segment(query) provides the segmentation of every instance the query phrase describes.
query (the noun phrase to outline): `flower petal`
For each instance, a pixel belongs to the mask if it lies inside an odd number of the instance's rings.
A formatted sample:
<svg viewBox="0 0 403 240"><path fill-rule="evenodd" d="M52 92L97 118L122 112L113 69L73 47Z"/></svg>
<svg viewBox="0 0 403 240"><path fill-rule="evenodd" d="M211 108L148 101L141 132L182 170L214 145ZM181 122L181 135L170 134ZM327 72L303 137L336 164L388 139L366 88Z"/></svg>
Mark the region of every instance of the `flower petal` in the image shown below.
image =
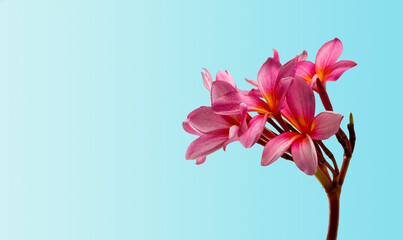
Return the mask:
<svg viewBox="0 0 403 240"><path fill-rule="evenodd" d="M212 83L213 81L211 75L207 69L203 68L206 72L206 73L201 72L203 81L205 88L209 91L211 91Z"/></svg>
<svg viewBox="0 0 403 240"><path fill-rule="evenodd" d="M263 98L263 97L259 89L251 89L248 94L248 96L256 97L259 98Z"/></svg>
<svg viewBox="0 0 403 240"><path fill-rule="evenodd" d="M309 175L313 175L317 172L318 162L316 150L313 142L311 138L307 135L305 136L307 137L300 138L298 139L292 144L291 151L294 161L298 168L304 172Z"/></svg>
<svg viewBox="0 0 403 240"><path fill-rule="evenodd" d="M331 66L336 63L337 60L340 56L343 50L343 46L340 40L336 38L332 40L325 43L319 50L316 57L315 64L315 70L319 77L319 79L323 81L325 76L324 75L326 71L326 70L330 69Z"/></svg>
<svg viewBox="0 0 403 240"><path fill-rule="evenodd" d="M219 114L228 115L240 113L241 108L240 107L240 103L245 103L248 107L248 111L255 111L261 113L267 113L268 105L262 100L257 97L253 96L245 96L237 92L231 92L215 100L212 105L212 109Z"/></svg>
<svg viewBox="0 0 403 240"><path fill-rule="evenodd" d="M311 82L312 78L315 74L315 64L309 61L301 61L303 62L298 62L297 65L296 74L294 75L301 77L307 82Z"/></svg>
<svg viewBox="0 0 403 240"><path fill-rule="evenodd" d="M193 128L189 122L189 121L187 118L182 124L183 127L185 131L191 134L201 136L202 134L202 133L198 131L194 128Z"/></svg>
<svg viewBox="0 0 403 240"><path fill-rule="evenodd" d="M206 156L202 157L196 159L196 164L198 165L203 164L206 160Z"/></svg>
<svg viewBox="0 0 403 240"><path fill-rule="evenodd" d="M298 133L292 132L286 132L277 136L269 141L264 148L262 156L261 165L264 166L270 165L272 163L282 156L288 149L294 141L298 139L298 138L302 136Z"/></svg>
<svg viewBox="0 0 403 240"><path fill-rule="evenodd" d="M307 59L308 55L307 51L304 50L298 57L298 61L305 61Z"/></svg>
<svg viewBox="0 0 403 240"><path fill-rule="evenodd" d="M296 77L291 85L288 90L287 97L287 101L289 108L296 120L303 129L300 129L306 132L309 131L311 121L313 120L315 111L315 100L313 92L309 85L305 82L302 78Z"/></svg>
<svg viewBox="0 0 403 240"><path fill-rule="evenodd" d="M202 135L191 143L188 148L185 157L188 160L193 160L204 157L218 150L222 147L223 147L224 142L228 139L228 135Z"/></svg>
<svg viewBox="0 0 403 240"><path fill-rule="evenodd" d="M273 51L273 58L279 62L280 62L280 60L278 52L276 49L272 49Z"/></svg>
<svg viewBox="0 0 403 240"><path fill-rule="evenodd" d="M253 146L258 140L262 134L263 131L268 117L268 114L263 115L258 115L254 116L249 122L247 131L242 132L239 138L239 140L241 143L245 148L249 148Z"/></svg>
<svg viewBox="0 0 403 240"><path fill-rule="evenodd" d="M285 106L285 97L288 91L288 90L292 83L294 79L293 77L287 77L282 79L281 79L278 84L275 95L276 95L275 109L273 109L273 112L277 112L284 108Z"/></svg>
<svg viewBox="0 0 403 240"><path fill-rule="evenodd" d="M228 82L222 81L215 81L212 83L211 94L211 104L218 98L227 94L228 93L233 92L237 92L235 88L230 84Z"/></svg>
<svg viewBox="0 0 403 240"><path fill-rule="evenodd" d="M298 56L293 59L289 61L282 66L280 68L277 77L276 85L277 85L279 80L286 77L293 77L295 76L295 72L298 60Z"/></svg>
<svg viewBox="0 0 403 240"><path fill-rule="evenodd" d="M357 65L358 64L353 61L349 60L341 60L333 65L329 70L329 75L324 79L327 81L335 81L347 70Z"/></svg>
<svg viewBox="0 0 403 240"><path fill-rule="evenodd" d="M228 83L234 87L235 89L236 87L236 86L235 82L230 74L228 70L224 71L218 71L216 75L216 81L223 81Z"/></svg>
<svg viewBox="0 0 403 240"><path fill-rule="evenodd" d="M258 87L258 82L256 80L252 80L245 78L245 81L252 85L256 87Z"/></svg>
<svg viewBox="0 0 403 240"><path fill-rule="evenodd" d="M222 132L225 130L229 129L230 125L224 118L217 114L209 107L201 107L197 109L196 109L189 114L187 119L189 124L197 131L204 133L216 132L218 131Z"/></svg>
<svg viewBox="0 0 403 240"><path fill-rule="evenodd" d="M230 143L238 140L238 138L239 126L234 125L232 126L231 126L229 130L228 139L224 142L223 147L224 151L226 150L226 146Z"/></svg>
<svg viewBox="0 0 403 240"><path fill-rule="evenodd" d="M247 105L243 103L241 103L240 106L241 110L241 114L240 129L239 128L240 134L241 134L247 130L248 128L247 119L248 121L247 116L248 116L247 111Z"/></svg>
<svg viewBox="0 0 403 240"><path fill-rule="evenodd" d="M282 116L284 116L298 131L302 132L304 131L303 129L298 122L291 111L287 103L287 101L285 101L284 108L280 111Z"/></svg>
<svg viewBox="0 0 403 240"><path fill-rule="evenodd" d="M343 116L342 115L335 112L329 111L319 113L312 122L310 135L312 139L317 140L323 140L327 139L333 135L336 134L340 127L341 122L343 118Z"/></svg>
<svg viewBox="0 0 403 240"><path fill-rule="evenodd" d="M273 58L268 58L266 62L263 64L258 73L257 82L258 80L259 89L266 100L268 103L273 102L274 94L276 89L278 73L281 67L281 63Z"/></svg>

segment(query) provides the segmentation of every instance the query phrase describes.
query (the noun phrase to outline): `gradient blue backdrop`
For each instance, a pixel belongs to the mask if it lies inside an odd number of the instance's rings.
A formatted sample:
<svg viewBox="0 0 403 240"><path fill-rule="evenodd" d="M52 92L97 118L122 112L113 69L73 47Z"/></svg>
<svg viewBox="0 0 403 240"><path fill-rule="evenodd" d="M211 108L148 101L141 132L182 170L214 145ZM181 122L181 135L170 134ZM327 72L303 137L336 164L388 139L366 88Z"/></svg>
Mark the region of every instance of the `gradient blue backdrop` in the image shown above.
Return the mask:
<svg viewBox="0 0 403 240"><path fill-rule="evenodd" d="M231 144L225 153L221 150L208 157L206 164L199 166L184 159L186 148L195 137L184 132L180 124L190 111L200 106L209 104L209 96L202 83L200 72L203 66L213 72L228 69L242 88L246 88L243 77L255 79L260 66L272 53L271 48L277 48L283 61L307 49L311 60L323 43L338 36L344 44L342 59L356 60L358 66L344 74L336 83L329 83L328 88L336 111L346 116L354 112L358 139L356 149L343 189L341 206L340 239L401 239L401 174L403 163L399 153L401 141L401 63L402 49L401 4L396 1L383 1L376 4L366 1L206 1L50 0L0 0L0 239L13 240L86 239L196 239L324 239L327 230L328 204L324 191L314 177L306 176L290 162L280 161L269 167L260 167L261 146L245 149L238 143ZM333 138L327 142L333 147L338 147ZM334 150L340 160L342 151Z"/></svg>

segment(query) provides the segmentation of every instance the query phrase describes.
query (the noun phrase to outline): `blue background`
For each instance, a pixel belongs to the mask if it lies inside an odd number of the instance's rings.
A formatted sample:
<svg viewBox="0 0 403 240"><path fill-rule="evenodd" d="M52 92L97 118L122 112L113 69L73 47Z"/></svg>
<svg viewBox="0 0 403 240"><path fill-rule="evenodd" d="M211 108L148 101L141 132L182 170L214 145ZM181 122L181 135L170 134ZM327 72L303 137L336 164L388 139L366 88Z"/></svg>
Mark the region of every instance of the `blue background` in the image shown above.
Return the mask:
<svg viewBox="0 0 403 240"><path fill-rule="evenodd" d="M403 166L399 152L401 148L401 62L402 50L401 5L396 0L373 3L365 1L183 1L68 0L62 1L40 0L1 0L0 6L0 239L238 239L324 239L327 231L328 207L326 195L317 180L302 173L290 162L282 160L268 167L260 167L261 145L246 150L238 143L231 144L225 153L221 150L208 157L205 164L198 166L184 158L187 147L194 137L184 132L181 124L189 112L200 106L209 104L209 95L203 86L200 71L203 66L213 72L229 69L241 89L249 87L243 80L244 76L255 80L260 65L272 54L272 48L277 48L283 62L306 49L312 61L322 43L337 37L343 41L344 49L341 59L352 59L359 65L348 71L336 82L328 83L328 90L336 111L346 116L353 111L356 125L357 145L343 189L339 235L340 239L398 239L401 232L401 170ZM335 139L326 141L340 160L342 152Z"/></svg>

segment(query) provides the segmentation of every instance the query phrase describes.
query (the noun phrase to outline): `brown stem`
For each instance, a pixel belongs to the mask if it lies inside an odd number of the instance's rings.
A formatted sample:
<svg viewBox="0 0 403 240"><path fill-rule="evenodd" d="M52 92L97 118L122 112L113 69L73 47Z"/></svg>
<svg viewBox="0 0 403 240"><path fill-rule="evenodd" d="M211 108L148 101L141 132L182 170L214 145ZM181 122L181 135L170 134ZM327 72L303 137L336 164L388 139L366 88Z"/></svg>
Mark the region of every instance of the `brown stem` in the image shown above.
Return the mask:
<svg viewBox="0 0 403 240"><path fill-rule="evenodd" d="M317 141L319 145L332 162L335 170L337 174L339 173L339 169L337 163L333 154L324 144L322 141L319 140Z"/></svg>
<svg viewBox="0 0 403 240"><path fill-rule="evenodd" d="M329 219L329 224L328 229L327 240L336 240L338 231L339 219L340 201L341 187L339 184L337 187L332 190L332 191L327 193L329 201L329 212L330 210Z"/></svg>
<svg viewBox="0 0 403 240"><path fill-rule="evenodd" d="M315 140L314 143L318 157L318 162L324 165L325 166L332 172L334 178L338 173L332 168L332 167L325 159L317 142Z"/></svg>
<svg viewBox="0 0 403 240"><path fill-rule="evenodd" d="M322 103L324 107L327 111L333 111L333 108L328 95L323 84L320 79L317 79L316 83L317 89L318 87L318 92L321 99Z"/></svg>
<svg viewBox="0 0 403 240"><path fill-rule="evenodd" d="M285 131L277 125L270 117L269 119L268 117L267 122L273 126L279 133L283 133Z"/></svg>
<svg viewBox="0 0 403 240"><path fill-rule="evenodd" d="M279 114L276 116L275 117L276 120L284 130L285 131L289 131L288 127L286 123L283 118L282 118L280 114Z"/></svg>

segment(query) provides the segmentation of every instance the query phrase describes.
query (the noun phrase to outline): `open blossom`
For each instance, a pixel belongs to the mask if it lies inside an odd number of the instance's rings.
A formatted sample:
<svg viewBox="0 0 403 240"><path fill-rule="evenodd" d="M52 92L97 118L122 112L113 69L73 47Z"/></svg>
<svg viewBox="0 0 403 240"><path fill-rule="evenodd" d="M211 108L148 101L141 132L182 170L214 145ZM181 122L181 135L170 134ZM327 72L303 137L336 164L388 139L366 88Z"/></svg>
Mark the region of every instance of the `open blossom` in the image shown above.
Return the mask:
<svg viewBox="0 0 403 240"><path fill-rule="evenodd" d="M315 63L308 61L302 61L298 63L298 66L296 71L296 75L302 77L306 82L310 83L314 90L317 90L315 83L317 80L321 81L325 88L327 81L335 81L347 70L357 65L354 61L349 60L345 60L337 61L341 54L343 50L343 46L341 42L338 38L332 40L325 43L319 50L316 56Z"/></svg>
<svg viewBox="0 0 403 240"><path fill-rule="evenodd" d="M307 59L308 55L306 51L305 50L299 55L298 56L298 61L305 61ZM273 59L280 63L281 65L279 54L277 50L275 49L273 49ZM259 85L258 81L245 78L246 81L250 84L256 87L259 87ZM263 98L260 93L261 98ZM294 60L295 62L295 59Z"/></svg>
<svg viewBox="0 0 403 240"><path fill-rule="evenodd" d="M313 140L324 140L335 134L338 130L343 116L335 112L327 111L321 113L314 117L315 109L315 101L313 92L303 79L296 77L287 94L287 107L281 112L287 119L299 132L285 132L270 140L263 150L261 165L266 166L275 161L291 147L291 152L296 165L308 175L312 175L316 172L318 164L317 154Z"/></svg>
<svg viewBox="0 0 403 240"><path fill-rule="evenodd" d="M246 106L243 106L243 110L241 114L233 115L219 115L212 111L211 107L201 107L191 112L183 123L184 130L199 137L190 144L186 153L186 159L195 159L197 164L203 163L208 155L222 148L225 150L226 146L230 143L239 140L244 147L248 148L252 146L256 143L262 134L267 119L267 115L258 115L252 118L246 114Z"/></svg>
<svg viewBox="0 0 403 240"><path fill-rule="evenodd" d="M225 150L226 146L230 143L239 140L244 147L248 148L254 145L258 140L262 134L267 119L267 115L259 115L252 117L247 113L247 108L244 104L240 106L242 110L239 114L227 115L220 115L216 113L209 107L201 107L191 112L183 123L184 130L199 137L190 144L186 153L186 159L192 160L196 160L196 164L201 164L205 162L206 156L222 148ZM206 69L206 75L203 75L203 80L207 89L211 92L211 101L212 101L230 92L237 91L231 81L226 81L233 78L228 78L229 73L225 72L220 72L226 76L225 80L217 80L222 78L217 78L216 81L206 84L205 76L211 75Z"/></svg>
<svg viewBox="0 0 403 240"><path fill-rule="evenodd" d="M298 57L290 61L283 65L278 61L278 55L275 50L275 58L268 58L266 62L263 64L258 73L257 80L257 84L260 95L251 92L246 96L235 91L226 94L212 102L212 106L213 110L221 114L232 114L240 111L239 104L244 102L248 107L248 111L253 111L262 114L268 114L269 117L273 117L278 116L279 112L284 106L284 102L285 96L295 74L295 70ZM252 81L248 80L252 84L256 84ZM263 97L265 101L260 98Z"/></svg>

